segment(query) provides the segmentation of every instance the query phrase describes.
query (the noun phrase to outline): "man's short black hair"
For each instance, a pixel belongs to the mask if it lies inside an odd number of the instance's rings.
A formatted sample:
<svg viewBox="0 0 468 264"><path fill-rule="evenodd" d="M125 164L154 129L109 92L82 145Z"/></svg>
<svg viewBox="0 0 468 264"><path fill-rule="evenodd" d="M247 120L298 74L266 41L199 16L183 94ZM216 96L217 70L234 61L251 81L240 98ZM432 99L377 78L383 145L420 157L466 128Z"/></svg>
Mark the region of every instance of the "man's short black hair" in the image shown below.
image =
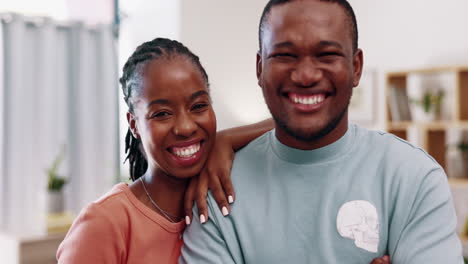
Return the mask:
<svg viewBox="0 0 468 264"><path fill-rule="evenodd" d="M341 6L345 11L348 17L348 21L351 29L351 36L353 44L353 50L356 51L358 47L358 29L355 14L351 6L347 0L319 0L317 1L335 3ZM262 15L260 19L259 30L259 47L262 51L262 36L266 21L270 12L273 7L294 1L295 0L270 0L265 7L263 11Z"/></svg>

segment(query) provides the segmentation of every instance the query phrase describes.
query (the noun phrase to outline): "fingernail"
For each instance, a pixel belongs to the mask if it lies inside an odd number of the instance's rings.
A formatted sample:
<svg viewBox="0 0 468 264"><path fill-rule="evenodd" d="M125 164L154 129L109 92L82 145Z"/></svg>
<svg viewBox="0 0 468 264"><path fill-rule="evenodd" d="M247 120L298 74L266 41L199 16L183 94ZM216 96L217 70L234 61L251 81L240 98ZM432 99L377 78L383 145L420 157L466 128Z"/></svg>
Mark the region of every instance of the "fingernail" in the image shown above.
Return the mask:
<svg viewBox="0 0 468 264"><path fill-rule="evenodd" d="M223 208L222 206L222 212L223 216L225 216L229 215L229 213L228 209L224 206Z"/></svg>
<svg viewBox="0 0 468 264"><path fill-rule="evenodd" d="M228 197L228 201L231 205L234 201L234 199L232 195L229 195Z"/></svg>
<svg viewBox="0 0 468 264"><path fill-rule="evenodd" d="M205 216L202 214L200 216L200 221L203 225L206 221Z"/></svg>
<svg viewBox="0 0 468 264"><path fill-rule="evenodd" d="M190 225L191 221L190 222L190 217L189 216L185 216L185 219L186 225Z"/></svg>

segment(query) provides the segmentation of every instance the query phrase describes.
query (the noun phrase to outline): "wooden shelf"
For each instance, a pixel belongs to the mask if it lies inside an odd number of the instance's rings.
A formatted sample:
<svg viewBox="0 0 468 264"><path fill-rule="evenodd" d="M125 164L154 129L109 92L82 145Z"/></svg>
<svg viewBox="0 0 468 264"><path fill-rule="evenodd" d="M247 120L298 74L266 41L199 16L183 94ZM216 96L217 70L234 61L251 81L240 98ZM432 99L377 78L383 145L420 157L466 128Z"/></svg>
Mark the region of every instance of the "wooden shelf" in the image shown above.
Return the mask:
<svg viewBox="0 0 468 264"><path fill-rule="evenodd" d="M29 237L17 237L12 235L0 234L0 252L2 255L2 262L0 263L24 264L56 263L56 254L58 247L66 235L63 232L62 234L58 234Z"/></svg>
<svg viewBox="0 0 468 264"><path fill-rule="evenodd" d="M387 128L388 126L388 130L405 130L409 128L413 123L410 121L401 121L399 122L389 122Z"/></svg>
<svg viewBox="0 0 468 264"><path fill-rule="evenodd" d="M432 67L426 68L412 69L400 71L393 71L387 74L388 77L391 78L405 77L410 74L434 74L446 72L463 72L468 71L468 65L459 65L457 66L450 66Z"/></svg>
<svg viewBox="0 0 468 264"><path fill-rule="evenodd" d="M417 134L418 142L416 142L433 157L446 169L449 164L447 143L450 142L447 138L451 129L468 131L468 105L465 101L468 96L468 65L449 66L415 69L391 72L387 74L386 86L386 126L388 131L403 139L408 140L408 131L413 128ZM445 91L447 96L444 100L444 111L448 112L451 119L431 122L413 121L395 121L391 118L393 113L395 120L404 120L418 117L408 113L407 105L410 103L409 95L417 89L429 89L434 86ZM442 81L436 78L442 78Z"/></svg>
<svg viewBox="0 0 468 264"><path fill-rule="evenodd" d="M468 178L452 178L454 177L450 178L449 177L448 181L450 185L450 186L455 187L467 188L468 190Z"/></svg>
<svg viewBox="0 0 468 264"><path fill-rule="evenodd" d="M468 121L443 121L425 122L421 122L403 121L397 122L389 121L386 127L390 130L405 130L409 128L410 126L414 126L418 128L430 130L444 130L450 128L457 128L461 129L468 130Z"/></svg>

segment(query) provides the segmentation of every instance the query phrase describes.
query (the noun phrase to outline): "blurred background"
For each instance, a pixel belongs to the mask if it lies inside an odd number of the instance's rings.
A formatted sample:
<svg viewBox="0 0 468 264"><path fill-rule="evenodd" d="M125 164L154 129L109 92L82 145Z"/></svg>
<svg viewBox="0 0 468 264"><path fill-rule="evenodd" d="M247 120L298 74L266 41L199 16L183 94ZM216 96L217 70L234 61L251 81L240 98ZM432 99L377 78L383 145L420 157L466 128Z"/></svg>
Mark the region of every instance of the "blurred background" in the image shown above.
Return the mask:
<svg viewBox="0 0 468 264"><path fill-rule="evenodd" d="M270 117L255 76L255 56L258 49L257 27L261 12L267 0L218 1L214 0L93 0L2 0L0 5L0 253L7 263L54 263L54 253L74 217L84 205L96 199L118 182L128 180L127 168L124 164L123 138L127 130L125 115L127 108L123 101L118 81L123 64L138 45L156 37L166 37L180 40L199 56L210 77L211 89L219 129L251 123ZM425 149L446 169L454 197L461 237L467 232L466 219L468 208L468 138L465 134L468 126L468 68L468 37L466 33L468 2L464 0L447 0L442 3L435 0L350 0L357 17L359 29L359 45L364 51L365 70L360 86L355 88L350 111L351 120L368 128L389 131Z"/></svg>

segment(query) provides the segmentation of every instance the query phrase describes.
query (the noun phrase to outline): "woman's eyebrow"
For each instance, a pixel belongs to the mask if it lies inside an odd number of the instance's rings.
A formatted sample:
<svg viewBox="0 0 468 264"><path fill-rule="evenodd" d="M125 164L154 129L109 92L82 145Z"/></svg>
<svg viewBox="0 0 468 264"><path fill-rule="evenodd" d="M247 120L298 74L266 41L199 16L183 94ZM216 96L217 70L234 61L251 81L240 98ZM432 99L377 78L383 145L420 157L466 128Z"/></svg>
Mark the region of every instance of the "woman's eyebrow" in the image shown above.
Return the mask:
<svg viewBox="0 0 468 264"><path fill-rule="evenodd" d="M169 100L165 99L155 99L157 100L152 100L154 101L149 102L147 107L149 107L155 104L166 105L170 104Z"/></svg>
<svg viewBox="0 0 468 264"><path fill-rule="evenodd" d="M149 107L156 104L159 105L168 105L170 104L170 100L166 99L156 99L148 103L147 107ZM209 93L208 92L204 90L200 90L190 95L189 100L192 101L197 98L205 95L209 97Z"/></svg>
<svg viewBox="0 0 468 264"><path fill-rule="evenodd" d="M209 97L209 93L205 90L202 90L198 91L192 94L189 99L191 100L189 101L191 101L201 96L205 95Z"/></svg>

